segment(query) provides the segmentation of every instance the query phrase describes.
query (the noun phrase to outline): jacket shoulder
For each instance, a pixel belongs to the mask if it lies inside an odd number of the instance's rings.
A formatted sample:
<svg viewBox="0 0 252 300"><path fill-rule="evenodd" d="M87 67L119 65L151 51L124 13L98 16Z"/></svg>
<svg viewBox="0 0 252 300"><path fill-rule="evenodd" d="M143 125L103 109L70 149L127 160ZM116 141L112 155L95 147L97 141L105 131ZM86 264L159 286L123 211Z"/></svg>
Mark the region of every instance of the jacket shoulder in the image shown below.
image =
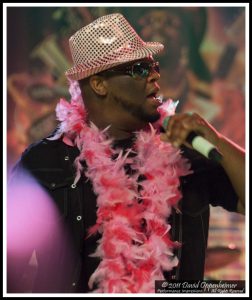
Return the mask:
<svg viewBox="0 0 252 300"><path fill-rule="evenodd" d="M79 155L79 151L76 147L72 147L67 145L61 140L50 140L44 139L30 145L23 153L20 159L15 168L17 170L23 170L27 171L39 181L39 182L48 187L51 186L55 188L72 183L76 172L74 166L74 160Z"/></svg>
<svg viewBox="0 0 252 300"><path fill-rule="evenodd" d="M71 147L67 145L61 140L49 140L45 138L37 142L30 145L23 153L20 160L22 164L25 168L31 169L38 168L61 168L62 164L65 160L69 160L73 162L79 152L76 147ZM62 167L64 168L65 163Z"/></svg>

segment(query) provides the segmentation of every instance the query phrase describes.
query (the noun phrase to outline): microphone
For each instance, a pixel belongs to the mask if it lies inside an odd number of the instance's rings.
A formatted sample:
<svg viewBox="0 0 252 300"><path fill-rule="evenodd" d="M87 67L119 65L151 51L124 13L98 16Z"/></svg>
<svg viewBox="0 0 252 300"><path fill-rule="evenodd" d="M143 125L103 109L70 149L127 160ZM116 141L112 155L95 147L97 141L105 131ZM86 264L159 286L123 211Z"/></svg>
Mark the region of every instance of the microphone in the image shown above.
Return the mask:
<svg viewBox="0 0 252 300"><path fill-rule="evenodd" d="M193 149L197 151L206 157L206 158L219 162L221 161L223 156L222 155L217 149L215 145L214 145L208 141L203 137L199 135L196 132L192 131L188 134L186 140L193 148ZM166 130L170 117L171 116L166 116L163 121L162 124L163 129Z"/></svg>

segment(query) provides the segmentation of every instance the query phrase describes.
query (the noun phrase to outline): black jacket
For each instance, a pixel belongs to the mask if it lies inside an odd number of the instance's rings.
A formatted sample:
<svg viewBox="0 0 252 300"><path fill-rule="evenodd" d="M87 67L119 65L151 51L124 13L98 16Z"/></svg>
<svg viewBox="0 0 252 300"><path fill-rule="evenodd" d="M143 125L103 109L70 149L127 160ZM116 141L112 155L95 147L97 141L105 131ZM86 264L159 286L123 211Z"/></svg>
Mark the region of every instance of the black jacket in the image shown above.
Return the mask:
<svg viewBox="0 0 252 300"><path fill-rule="evenodd" d="M11 184L14 184L23 168L29 171L49 193L56 204L60 213L59 222L63 224L66 238L64 246L52 245L46 253L37 249L38 265L37 276L32 288L32 292L88 292L87 282L89 277L98 265L98 260L94 258L89 258L88 254L93 253L96 247L97 236L85 239L88 228L96 222L96 197L92 190L92 184L83 177L74 187L75 170L73 163L79 152L77 148L65 145L61 140L53 141L45 139L39 142L30 146L23 154L14 171L14 176ZM181 214L173 211L169 219L172 224L172 235L173 239L182 243L182 247L177 250L177 255L179 259L179 266L169 273L165 273L166 279L197 280L203 279L204 273L205 253L207 246L209 223L209 204L215 206L219 205L230 211L236 211L238 199L232 186L222 167L217 163L210 161L194 151L187 148L182 148L183 155L189 159L194 173L181 178L181 189L183 197L180 203ZM18 291L19 287L9 280L8 285L9 290ZM17 281L21 273L16 275ZM67 251L62 250L67 247Z"/></svg>

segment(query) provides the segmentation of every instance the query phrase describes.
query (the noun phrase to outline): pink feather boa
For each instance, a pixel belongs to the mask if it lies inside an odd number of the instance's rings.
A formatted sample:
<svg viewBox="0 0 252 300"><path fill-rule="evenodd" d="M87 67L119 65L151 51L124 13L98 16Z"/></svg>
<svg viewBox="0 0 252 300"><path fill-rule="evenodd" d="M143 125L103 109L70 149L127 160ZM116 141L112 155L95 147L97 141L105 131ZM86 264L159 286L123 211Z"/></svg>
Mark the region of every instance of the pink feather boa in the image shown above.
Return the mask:
<svg viewBox="0 0 252 300"><path fill-rule="evenodd" d="M78 82L72 81L70 88L72 98L70 103L62 99L56 108L57 118L61 121L57 134L51 139L57 139L62 136L65 143L72 146L77 146L81 154L76 158L75 163L77 172L74 184L78 182L83 171L81 161L86 160L88 170L84 173L92 182L94 191L97 195L97 222L89 231L89 235L99 232L103 235L98 242L97 250L91 255L101 258L99 266L91 276L89 282L89 288L93 287L94 281L99 287L93 292L104 293L153 293L155 289L155 280L164 280L163 271L169 271L178 264L178 260L173 254L174 247L178 247L178 243L171 241L169 234L171 226L166 222L171 212L171 206L176 207L181 197L179 189L180 182L179 177L189 174L190 165L180 154L179 150L174 148L169 144L161 141L156 127L161 124L150 125L150 131L140 131L136 133L136 140L133 151L137 154L132 158L127 157L131 149L124 156L122 150L118 151L112 148L112 139L109 139L106 133L107 129L100 131L92 122L89 127L86 122L86 113L78 84ZM159 109L161 116L160 123L164 116L174 114L175 107L172 101L168 99ZM129 163L136 172L131 178L125 172L124 166ZM145 175L146 179L139 183L137 180L140 174ZM110 157L117 155L115 161ZM141 192L137 191L140 184Z"/></svg>

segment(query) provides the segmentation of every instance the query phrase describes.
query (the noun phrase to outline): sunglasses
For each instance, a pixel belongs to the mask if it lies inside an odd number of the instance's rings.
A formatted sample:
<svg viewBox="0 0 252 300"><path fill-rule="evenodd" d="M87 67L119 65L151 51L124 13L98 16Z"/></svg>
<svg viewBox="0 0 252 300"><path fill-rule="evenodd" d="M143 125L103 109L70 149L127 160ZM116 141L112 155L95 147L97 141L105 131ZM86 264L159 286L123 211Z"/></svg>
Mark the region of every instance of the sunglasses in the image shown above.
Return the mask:
<svg viewBox="0 0 252 300"><path fill-rule="evenodd" d="M160 73L159 62L154 62L140 61L142 62L137 62L131 65L130 65L123 67L118 67L107 70L101 73L118 73L127 74L131 76L135 79L142 79L147 78L150 74L150 73L154 71L155 72Z"/></svg>

